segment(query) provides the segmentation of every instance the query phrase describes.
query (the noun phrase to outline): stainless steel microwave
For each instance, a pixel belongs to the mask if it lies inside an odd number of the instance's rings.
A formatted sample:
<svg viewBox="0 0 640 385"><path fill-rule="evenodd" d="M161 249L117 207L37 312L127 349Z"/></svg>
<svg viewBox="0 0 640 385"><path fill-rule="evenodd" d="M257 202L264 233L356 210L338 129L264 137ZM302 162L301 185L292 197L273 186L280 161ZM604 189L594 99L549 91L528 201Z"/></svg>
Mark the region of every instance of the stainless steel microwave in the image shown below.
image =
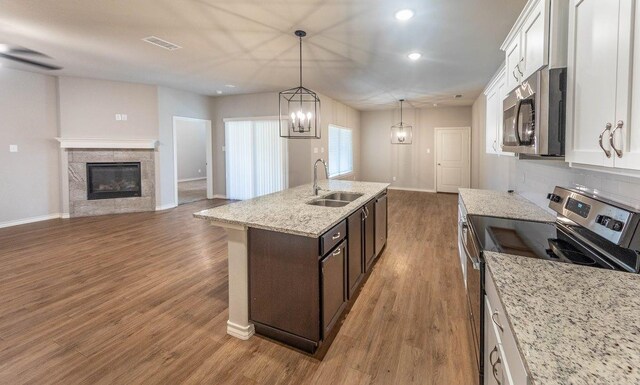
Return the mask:
<svg viewBox="0 0 640 385"><path fill-rule="evenodd" d="M566 102L566 68L551 69L544 67L525 80L503 100L503 140L501 146L504 152L509 152L520 154L547 156L564 156L565 152Z"/></svg>

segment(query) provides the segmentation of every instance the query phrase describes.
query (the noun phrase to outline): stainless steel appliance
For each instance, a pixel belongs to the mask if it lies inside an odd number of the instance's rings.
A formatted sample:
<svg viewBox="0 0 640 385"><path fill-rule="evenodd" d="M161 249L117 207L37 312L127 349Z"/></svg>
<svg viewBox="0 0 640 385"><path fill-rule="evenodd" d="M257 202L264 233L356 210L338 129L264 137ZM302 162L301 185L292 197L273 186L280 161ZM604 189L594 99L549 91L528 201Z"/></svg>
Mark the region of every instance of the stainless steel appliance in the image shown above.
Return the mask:
<svg viewBox="0 0 640 385"><path fill-rule="evenodd" d="M501 145L503 151L529 155L546 156L564 156L566 117L565 109L566 99L566 68L557 68L551 69L544 67L524 81L503 100L503 141Z"/></svg>
<svg viewBox="0 0 640 385"><path fill-rule="evenodd" d="M481 216L468 215L467 220L463 248L469 262L467 269L467 288L469 307L469 317L472 325L480 383L483 384L484 305L484 260L482 255L483 251L492 251L553 261L634 273L640 273L640 202L622 202L586 189L557 187L548 196L550 208L558 214L556 222L545 223Z"/></svg>

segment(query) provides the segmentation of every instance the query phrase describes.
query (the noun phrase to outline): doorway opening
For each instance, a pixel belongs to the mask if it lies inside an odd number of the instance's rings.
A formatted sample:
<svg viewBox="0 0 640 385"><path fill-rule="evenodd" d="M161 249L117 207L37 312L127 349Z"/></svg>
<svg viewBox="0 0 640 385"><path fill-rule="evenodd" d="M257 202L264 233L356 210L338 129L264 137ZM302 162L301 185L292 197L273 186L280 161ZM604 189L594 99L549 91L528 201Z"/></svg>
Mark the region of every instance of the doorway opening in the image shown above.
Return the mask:
<svg viewBox="0 0 640 385"><path fill-rule="evenodd" d="M458 188L470 188L470 127L452 127L450 128L435 128L435 184L437 192L454 193L458 193Z"/></svg>
<svg viewBox="0 0 640 385"><path fill-rule="evenodd" d="M213 199L212 151L212 132L210 120L173 116L174 161L175 204L179 205L206 199Z"/></svg>

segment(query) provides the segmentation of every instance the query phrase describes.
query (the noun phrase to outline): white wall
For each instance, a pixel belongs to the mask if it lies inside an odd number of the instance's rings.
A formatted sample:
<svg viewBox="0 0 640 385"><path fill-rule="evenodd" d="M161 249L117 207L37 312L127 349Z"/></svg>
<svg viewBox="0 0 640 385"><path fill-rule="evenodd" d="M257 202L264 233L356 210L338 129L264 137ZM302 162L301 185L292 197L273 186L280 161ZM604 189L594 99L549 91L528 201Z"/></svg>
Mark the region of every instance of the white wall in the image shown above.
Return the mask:
<svg viewBox="0 0 640 385"><path fill-rule="evenodd" d="M207 125L202 121L197 121L177 120L175 124L176 133L177 165L177 171L178 181L201 178L206 178L206 131Z"/></svg>
<svg viewBox="0 0 640 385"><path fill-rule="evenodd" d="M354 129L354 174L347 177L358 179L360 166L360 112L344 104L323 95L319 95L321 102L321 139L305 140L288 140L289 169L289 186L291 187L312 182L313 164L317 158L328 158L328 124L334 124ZM214 97L212 103L215 116L214 126L214 194L219 195L225 195L225 155L222 149L224 145L224 118L235 118L271 116L278 116L278 92ZM319 172L320 178L324 178L323 173ZM317 147L318 153L313 152ZM321 153L323 147L325 152Z"/></svg>
<svg viewBox="0 0 640 385"><path fill-rule="evenodd" d="M622 199L629 199L636 200L640 199L640 178L624 176L569 167L567 163L561 160L520 160L514 157L491 155L485 154L485 133L484 114L485 98L482 94L473 105L474 123L478 123L474 130L476 140L473 143L478 178L474 186L480 188L502 190L512 189L538 205L548 210L548 202L545 197L557 185L570 187L577 184L618 196Z"/></svg>
<svg viewBox="0 0 640 385"><path fill-rule="evenodd" d="M157 87L157 98L159 130L159 145L158 152L159 158L156 163L161 171L156 176L156 198L157 206L162 208L171 206L177 202L175 195L174 172L173 116L176 116L214 121L214 115L210 97L165 87ZM216 185L215 181L218 176L216 165L216 151L222 152L214 146L214 191ZM224 168L221 175L224 181Z"/></svg>
<svg viewBox="0 0 640 385"><path fill-rule="evenodd" d="M58 143L54 139L58 134L57 85L55 77L4 68L0 68L0 181L0 226L10 222L51 215L60 214L60 184ZM18 145L18 153L9 153L9 147L12 143Z"/></svg>
<svg viewBox="0 0 640 385"><path fill-rule="evenodd" d="M83 78L61 76L59 83L60 134L66 138L97 138L120 139L158 139L158 118L157 87L148 85ZM118 121L114 118L116 114L127 114L127 121Z"/></svg>
<svg viewBox="0 0 640 385"><path fill-rule="evenodd" d="M472 115L470 107L441 107L419 109L405 108L403 112L403 122L413 125L413 143L409 145L391 145L390 140L390 127L400 121L400 114L399 109L363 112L361 117L362 135L361 141L362 179L367 181L384 182L391 183L392 187L431 191L435 190L434 127L468 127L472 125Z"/></svg>

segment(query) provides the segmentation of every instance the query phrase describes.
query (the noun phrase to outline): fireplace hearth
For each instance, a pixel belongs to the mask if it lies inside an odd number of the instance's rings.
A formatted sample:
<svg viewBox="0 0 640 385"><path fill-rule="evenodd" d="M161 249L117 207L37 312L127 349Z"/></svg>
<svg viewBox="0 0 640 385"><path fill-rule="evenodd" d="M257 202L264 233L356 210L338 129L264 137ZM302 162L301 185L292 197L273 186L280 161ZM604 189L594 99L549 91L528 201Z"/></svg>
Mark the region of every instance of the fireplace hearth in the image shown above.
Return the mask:
<svg viewBox="0 0 640 385"><path fill-rule="evenodd" d="M140 162L111 162L107 163L86 163L87 177L87 199L90 200L138 197L142 196Z"/></svg>

